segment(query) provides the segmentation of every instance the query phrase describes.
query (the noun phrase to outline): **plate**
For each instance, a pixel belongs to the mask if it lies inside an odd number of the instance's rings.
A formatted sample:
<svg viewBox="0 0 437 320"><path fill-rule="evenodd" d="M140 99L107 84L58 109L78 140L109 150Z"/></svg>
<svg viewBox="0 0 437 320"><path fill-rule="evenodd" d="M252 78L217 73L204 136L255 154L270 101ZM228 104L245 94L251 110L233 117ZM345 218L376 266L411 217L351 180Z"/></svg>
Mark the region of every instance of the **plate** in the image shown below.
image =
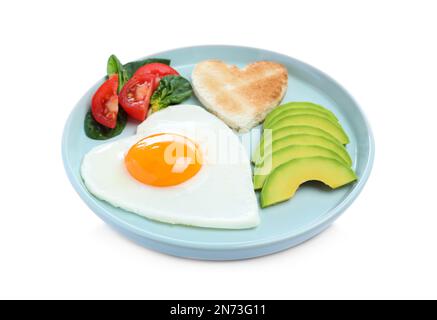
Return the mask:
<svg viewBox="0 0 437 320"><path fill-rule="evenodd" d="M260 210L261 223L257 228L245 230L229 230L209 229L159 223L114 207L92 196L86 189L80 176L80 166L83 156L95 146L106 142L91 140L85 136L83 128L83 119L89 107L92 95L104 79L102 79L83 96L74 108L66 122L62 143L62 153L65 169L74 188L89 207L103 220L127 237L144 246L168 254L188 258L211 260L226 260L243 259L266 255L298 245L323 231L348 208L364 187L371 171L374 155L374 143L371 130L361 109L348 92L327 75L309 65L285 55L261 49L236 46L196 46L164 51L150 56L171 59L171 64L185 77L189 79L194 65L199 61L216 58L241 67L251 62L259 60L269 60L281 63L287 67L289 74L288 91L283 101L311 101L322 105L334 111L350 138L347 148L353 160L353 168L359 177L357 182L336 190L328 190L318 184L308 183L302 186L291 200ZM135 130L134 123L129 123L123 133L109 141L133 134ZM194 97L185 103L200 104Z"/></svg>

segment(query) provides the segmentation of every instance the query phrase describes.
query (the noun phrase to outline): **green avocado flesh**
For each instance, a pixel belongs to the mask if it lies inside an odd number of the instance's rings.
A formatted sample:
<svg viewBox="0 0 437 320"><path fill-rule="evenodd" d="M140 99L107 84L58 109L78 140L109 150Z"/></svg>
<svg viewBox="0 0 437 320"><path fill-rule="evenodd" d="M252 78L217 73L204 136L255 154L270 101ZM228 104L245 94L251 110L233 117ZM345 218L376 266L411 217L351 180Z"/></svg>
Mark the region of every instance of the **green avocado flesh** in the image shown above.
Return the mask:
<svg viewBox="0 0 437 320"><path fill-rule="evenodd" d="M274 126L274 124L280 120L291 116L298 115L313 115L325 118L329 121L334 122L332 123L338 124L338 121L335 119L333 119L324 113L319 110L308 109L298 108L291 108L293 109L288 109L283 112L270 121L266 124L265 125L266 128Z"/></svg>
<svg viewBox="0 0 437 320"><path fill-rule="evenodd" d="M352 161L345 147L337 142L332 141L326 138L325 137L307 134L292 134L273 141L271 145L267 145L264 149L265 154L256 158L255 162L257 165L261 163L267 154L274 153L278 150L293 145L313 145L323 147L330 150L338 155L346 164L351 165Z"/></svg>
<svg viewBox="0 0 437 320"><path fill-rule="evenodd" d="M310 126L318 128L323 130L327 132L333 136L337 139L339 143L343 144L347 144L350 140L342 128L339 124L334 122L327 118L314 115L304 114L300 115L293 115L283 118L279 119L269 126L267 128L264 124L264 130L267 129L277 130L285 127L295 125Z"/></svg>
<svg viewBox="0 0 437 320"><path fill-rule="evenodd" d="M315 180L320 181L334 189L345 185L356 180L357 178L353 170L336 160L331 158L323 157L309 157L294 159L286 162L278 166L267 178L261 192L261 207L266 207L289 199L293 196L300 185L305 182Z"/></svg>
<svg viewBox="0 0 437 320"><path fill-rule="evenodd" d="M279 106L269 113L264 122L264 126L269 126L272 121L278 117L281 117L289 112L298 112L294 110L300 110L302 114L304 110L309 112L313 111L316 113L324 114L325 116L331 118L334 122L338 121L337 117L329 110L319 105L313 103L307 102L291 102Z"/></svg>
<svg viewBox="0 0 437 320"><path fill-rule="evenodd" d="M347 166L348 164L334 152L326 148L314 145L293 145L277 150L277 151L266 156L262 162L255 166L254 173L254 179L253 181L255 190L262 188L267 176L277 167L291 160L301 158L305 158L319 156L336 160L341 163Z"/></svg>
<svg viewBox="0 0 437 320"><path fill-rule="evenodd" d="M253 153L252 157L252 161L255 162L259 157L263 155L264 149L264 144L265 145L271 144L271 141L274 141L289 135L296 134L310 134L323 137L336 143L337 141L332 135L325 131L321 129L315 127L305 126L286 126L288 127L281 128L277 130L271 131L271 136L265 138L267 134L265 130L263 134L257 147ZM267 144L266 143L265 139L270 140Z"/></svg>

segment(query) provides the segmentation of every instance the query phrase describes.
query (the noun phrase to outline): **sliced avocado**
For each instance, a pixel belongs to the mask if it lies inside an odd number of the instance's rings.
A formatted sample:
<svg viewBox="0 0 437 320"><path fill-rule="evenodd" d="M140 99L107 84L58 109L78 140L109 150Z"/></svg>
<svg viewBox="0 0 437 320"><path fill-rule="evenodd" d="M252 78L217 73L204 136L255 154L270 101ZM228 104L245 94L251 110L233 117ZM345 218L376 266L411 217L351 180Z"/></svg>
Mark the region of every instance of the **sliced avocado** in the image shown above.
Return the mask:
<svg viewBox="0 0 437 320"><path fill-rule="evenodd" d="M321 111L316 109L296 108L290 108L285 110L281 113L275 117L264 126L267 127L265 128L274 126L275 123L280 120L287 117L295 115L314 115L325 118L328 120L338 124L338 120L334 119L325 113Z"/></svg>
<svg viewBox="0 0 437 320"><path fill-rule="evenodd" d="M293 196L300 185L305 182L313 180L320 181L334 189L355 181L357 177L351 168L334 159L322 157L312 157L308 158L302 158L291 160L277 167L268 177L261 192L261 207L266 207L289 199Z"/></svg>
<svg viewBox="0 0 437 320"><path fill-rule="evenodd" d="M340 125L326 118L314 115L310 115L294 115L281 119L280 119L268 127L264 126L264 129L270 129L275 130L292 125L302 125L316 127L325 131L329 133L337 139L339 143L344 144L350 143L348 137Z"/></svg>
<svg viewBox="0 0 437 320"><path fill-rule="evenodd" d="M320 105L308 102L290 102L279 106L272 110L265 119L264 124L268 126L272 120L281 115L286 113L290 110L300 109L307 110L312 110L317 111L323 113L334 121L338 121L338 120L334 113Z"/></svg>
<svg viewBox="0 0 437 320"><path fill-rule="evenodd" d="M294 134L310 134L324 137L334 142L338 141L331 134L321 129L315 127L305 126L287 126L271 132L271 138L270 136L267 138L273 140L271 141L277 140L283 137ZM266 132L264 131L259 143L252 155L252 160L254 163L256 159L263 155L265 140Z"/></svg>
<svg viewBox="0 0 437 320"><path fill-rule="evenodd" d="M336 153L340 157L349 165L351 165L352 161L347 151L344 146L337 142L332 141L324 137L306 134L291 134L293 135L286 136L277 140L273 141L271 145L267 145L264 149L265 155L258 157L260 158L255 159L255 163L257 164L261 163L267 154L276 152L278 150L291 145L314 145L323 147L328 149Z"/></svg>
<svg viewBox="0 0 437 320"><path fill-rule="evenodd" d="M254 171L254 186L255 190L261 189L268 175L276 168L284 163L294 159L320 156L337 160L347 166L348 166L347 162L334 152L326 148L314 145L293 145L277 150L277 151L266 156L263 161L255 166Z"/></svg>

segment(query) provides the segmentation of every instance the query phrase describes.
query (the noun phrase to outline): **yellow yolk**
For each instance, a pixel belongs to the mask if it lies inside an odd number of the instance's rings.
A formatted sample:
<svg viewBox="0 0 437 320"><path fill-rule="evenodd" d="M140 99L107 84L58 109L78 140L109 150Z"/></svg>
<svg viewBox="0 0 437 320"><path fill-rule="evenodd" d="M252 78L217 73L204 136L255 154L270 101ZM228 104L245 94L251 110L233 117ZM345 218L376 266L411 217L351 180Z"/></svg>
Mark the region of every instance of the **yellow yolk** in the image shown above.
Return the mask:
<svg viewBox="0 0 437 320"><path fill-rule="evenodd" d="M200 151L195 143L189 139L181 135L175 134L164 133L149 136L141 140L131 147L125 157L125 165L129 173L137 180L145 184L160 187L177 185L190 179L201 169L202 163L202 159Z"/></svg>

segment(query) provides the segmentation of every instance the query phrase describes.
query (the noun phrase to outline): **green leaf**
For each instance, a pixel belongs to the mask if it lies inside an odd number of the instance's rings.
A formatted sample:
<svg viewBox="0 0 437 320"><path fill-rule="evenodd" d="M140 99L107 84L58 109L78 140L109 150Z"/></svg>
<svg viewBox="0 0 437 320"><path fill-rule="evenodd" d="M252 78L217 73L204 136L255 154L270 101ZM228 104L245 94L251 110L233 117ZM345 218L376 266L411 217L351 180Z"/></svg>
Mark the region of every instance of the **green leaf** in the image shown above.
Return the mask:
<svg viewBox="0 0 437 320"><path fill-rule="evenodd" d="M127 115L125 111L121 108L119 108L117 119L116 127L112 129L104 126L100 124L94 119L92 115L91 110L86 114L84 124L84 129L87 136L92 139L99 140L104 140L109 139L118 135L122 132L126 125L127 121Z"/></svg>
<svg viewBox="0 0 437 320"><path fill-rule="evenodd" d="M107 65L107 75L109 76L114 74L118 74L118 72L120 68L120 66L122 66L119 60L115 55L111 55L108 60Z"/></svg>
<svg viewBox="0 0 437 320"><path fill-rule="evenodd" d="M107 65L107 73L108 77L114 74L118 74L118 87L117 92L119 93L124 85L129 79L126 69L115 55L111 55L108 60Z"/></svg>
<svg viewBox="0 0 437 320"><path fill-rule="evenodd" d="M137 70L141 67L147 64L152 63L160 63L168 65L170 65L170 60L168 59L154 58L150 58L146 59L130 62L124 65L124 67L127 73L128 79L130 79Z"/></svg>
<svg viewBox="0 0 437 320"><path fill-rule="evenodd" d="M170 105L178 104L182 102L190 97L192 93L192 88L190 82L186 79L180 76L170 75L164 77L161 79L158 87L154 93L151 98L151 105L153 113L161 109L165 108Z"/></svg>

